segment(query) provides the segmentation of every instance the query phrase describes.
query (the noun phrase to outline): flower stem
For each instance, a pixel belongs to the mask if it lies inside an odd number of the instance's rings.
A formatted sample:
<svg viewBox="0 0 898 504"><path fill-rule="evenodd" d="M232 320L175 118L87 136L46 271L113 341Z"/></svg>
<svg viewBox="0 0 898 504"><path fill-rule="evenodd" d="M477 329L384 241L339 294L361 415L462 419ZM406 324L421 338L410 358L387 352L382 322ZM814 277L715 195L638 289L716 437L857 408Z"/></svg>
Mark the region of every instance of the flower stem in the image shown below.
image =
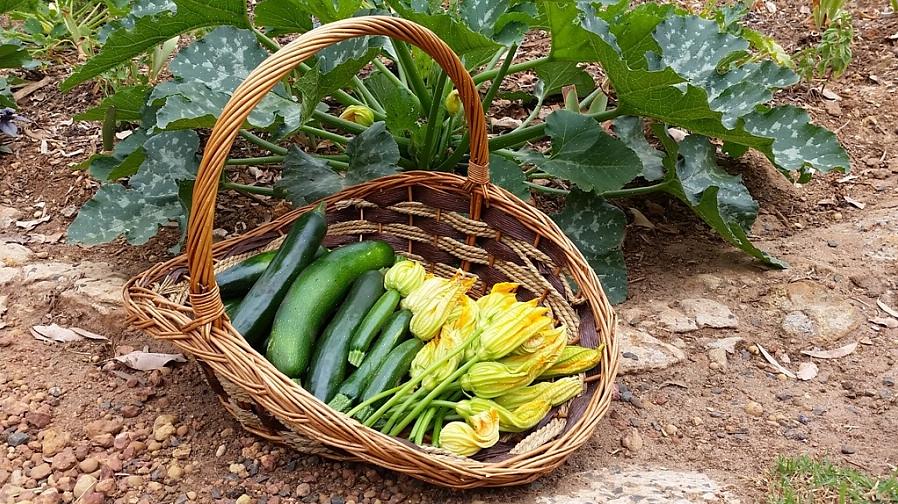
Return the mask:
<svg viewBox="0 0 898 504"><path fill-rule="evenodd" d="M531 69L549 60L548 56L510 65L507 70L507 74L513 74ZM478 74L472 77L476 85L485 81L493 79L498 75L499 69L493 69Z"/></svg>
<svg viewBox="0 0 898 504"><path fill-rule="evenodd" d="M253 157L245 158L231 158L226 161L226 165L231 166L265 165L266 164L277 164L283 162L286 156L281 155L276 155L274 156Z"/></svg>
<svg viewBox="0 0 898 504"><path fill-rule="evenodd" d="M411 53L408 47L404 42L394 40L393 44L400 64L405 72L411 85L424 110L429 110L431 105L431 98L422 77L418 71Z"/></svg>
<svg viewBox="0 0 898 504"><path fill-rule="evenodd" d="M435 138L438 140L437 131L442 125L441 115L442 110L441 103L441 98L446 88L447 74L441 70L434 89L434 99L432 100L427 122L427 127L425 135L423 155L419 160L422 165L432 168L433 160L432 158L434 147Z"/></svg>
<svg viewBox="0 0 898 504"><path fill-rule="evenodd" d="M255 194L267 196L275 196L274 189L270 187L259 186L255 186L230 182L220 182L220 188L234 190L250 194Z"/></svg>
<svg viewBox="0 0 898 504"><path fill-rule="evenodd" d="M403 387L399 386L392 388L384 391L359 404L346 413L348 416L352 417L353 416L366 406L368 406L378 401L396 393Z"/></svg>
<svg viewBox="0 0 898 504"><path fill-rule="evenodd" d="M501 87L502 81L508 72L517 50L518 46L514 44L509 47L506 57L501 67L498 70L488 90L483 99L483 109L485 113L488 112L493 100Z"/></svg>
<svg viewBox="0 0 898 504"><path fill-rule="evenodd" d="M499 149L515 147L521 145L545 135L546 123L542 123L536 125L530 126L515 130L510 133L496 137L490 140L490 151ZM611 119L623 114L623 112L618 107L601 113L591 114L585 114L600 122Z"/></svg>
<svg viewBox="0 0 898 504"><path fill-rule="evenodd" d="M647 186L628 188L626 188L614 191L607 191L600 194L600 196L607 199L618 198L624 198L643 195L663 190L671 184L667 181Z"/></svg>
<svg viewBox="0 0 898 504"><path fill-rule="evenodd" d="M250 142L258 146L266 149L278 155L286 155L288 151L287 149L267 140L264 139L247 130L241 129L239 135Z"/></svg>
<svg viewBox="0 0 898 504"><path fill-rule="evenodd" d="M431 391L423 400L419 401L417 405L404 419L394 426L389 435L396 436L413 420L440 394L451 384L465 373L475 364L480 361L477 357L467 361L467 362Z"/></svg>

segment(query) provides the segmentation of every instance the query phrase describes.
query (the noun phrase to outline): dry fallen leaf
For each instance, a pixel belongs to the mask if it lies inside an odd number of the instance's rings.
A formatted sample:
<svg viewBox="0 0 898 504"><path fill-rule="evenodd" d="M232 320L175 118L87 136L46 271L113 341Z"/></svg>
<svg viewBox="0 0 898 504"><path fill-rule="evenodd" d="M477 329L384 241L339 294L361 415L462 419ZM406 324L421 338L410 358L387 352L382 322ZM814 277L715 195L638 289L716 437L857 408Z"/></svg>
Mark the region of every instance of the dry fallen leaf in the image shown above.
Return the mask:
<svg viewBox="0 0 898 504"><path fill-rule="evenodd" d="M811 380L817 376L818 372L818 368L816 364L812 362L802 362L799 366L798 371L796 375L798 379L805 381Z"/></svg>
<svg viewBox="0 0 898 504"><path fill-rule="evenodd" d="M895 318L887 317L878 317L869 319L869 322L877 325L892 329L898 328L898 322Z"/></svg>
<svg viewBox="0 0 898 504"><path fill-rule="evenodd" d="M852 198L848 196L844 196L844 200L851 205L859 209L863 210L866 206L867 205L863 203Z"/></svg>
<svg viewBox="0 0 898 504"><path fill-rule="evenodd" d="M804 355L816 358L827 359L835 359L844 357L854 352L858 345L857 341L835 349L827 350L805 350L801 352Z"/></svg>
<svg viewBox="0 0 898 504"><path fill-rule="evenodd" d="M33 229L39 225L48 221L51 219L51 215L44 215L44 216L33 220L25 221L16 221L16 226L25 230L25 231L29 231Z"/></svg>
<svg viewBox="0 0 898 504"><path fill-rule="evenodd" d="M728 354L734 354L737 344L743 341L743 338L738 336L730 337L719 339L706 343L705 346L708 349L721 348L725 350Z"/></svg>
<svg viewBox="0 0 898 504"><path fill-rule="evenodd" d="M898 318L898 311L885 304L885 303L878 299L877 300L877 306L886 313L893 317Z"/></svg>
<svg viewBox="0 0 898 504"><path fill-rule="evenodd" d="M132 352L115 357L115 360L121 362L130 368L143 371L147 371L164 368L168 363L175 362L182 363L187 361L182 354L172 354L132 351Z"/></svg>
<svg viewBox="0 0 898 504"><path fill-rule="evenodd" d="M107 336L100 335L84 329L77 327L72 327L71 330L77 334L85 338L93 340L108 340Z"/></svg>
<svg viewBox="0 0 898 504"><path fill-rule="evenodd" d="M629 209L633 215L633 224L638 227L641 227L649 229L655 229L655 225L639 210L635 208L630 207Z"/></svg>
<svg viewBox="0 0 898 504"><path fill-rule="evenodd" d="M760 344L756 344L763 357L776 369L781 373L785 375L790 378L796 378L795 374L790 371L784 367L763 348Z"/></svg>
<svg viewBox="0 0 898 504"><path fill-rule="evenodd" d="M54 323L50 325L41 325L33 326L31 330L32 336L37 339L43 341L64 343L83 339L84 338L70 329L62 327Z"/></svg>

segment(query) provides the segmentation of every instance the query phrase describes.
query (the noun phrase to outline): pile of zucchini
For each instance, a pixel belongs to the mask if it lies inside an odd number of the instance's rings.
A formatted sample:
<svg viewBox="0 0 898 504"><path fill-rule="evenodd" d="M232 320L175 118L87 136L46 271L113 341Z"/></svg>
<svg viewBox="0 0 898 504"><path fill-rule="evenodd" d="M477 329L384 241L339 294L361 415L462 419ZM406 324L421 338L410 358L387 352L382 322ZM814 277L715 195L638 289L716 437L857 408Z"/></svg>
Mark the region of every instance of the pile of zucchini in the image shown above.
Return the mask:
<svg viewBox="0 0 898 504"><path fill-rule="evenodd" d="M279 249L255 255L217 274L216 279L232 324L255 349L262 351L273 365L322 401L330 403L343 412L358 400L370 398L396 385L408 372L411 361L424 343L409 336L410 311L398 309L400 293L384 287L384 269L393 265L396 257L391 247L383 241L359 241L330 251L320 246L326 231L324 208L320 206L295 222Z"/></svg>

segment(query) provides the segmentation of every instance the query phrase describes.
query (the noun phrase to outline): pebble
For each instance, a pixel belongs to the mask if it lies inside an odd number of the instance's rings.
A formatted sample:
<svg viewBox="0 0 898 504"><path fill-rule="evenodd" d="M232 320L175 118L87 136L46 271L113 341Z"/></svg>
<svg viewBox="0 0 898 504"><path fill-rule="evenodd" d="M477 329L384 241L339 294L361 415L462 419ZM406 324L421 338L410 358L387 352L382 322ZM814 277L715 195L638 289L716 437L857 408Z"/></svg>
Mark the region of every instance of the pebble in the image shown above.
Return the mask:
<svg viewBox="0 0 898 504"><path fill-rule="evenodd" d="M122 419L112 419L108 420L102 419L98 419L90 422L83 427L88 437L92 437L104 434L116 434L123 429L123 423Z"/></svg>
<svg viewBox="0 0 898 504"><path fill-rule="evenodd" d="M133 404L129 404L121 407L121 413L124 418L132 418L138 416L142 409L138 406Z"/></svg>
<svg viewBox="0 0 898 504"><path fill-rule="evenodd" d="M804 441L808 439L808 434L806 430L802 428L791 428L786 430L783 434L787 439L799 441Z"/></svg>
<svg viewBox="0 0 898 504"><path fill-rule="evenodd" d="M86 473L91 473L95 471L99 468L99 462L96 458L92 457L88 457L83 460L79 463L79 468L81 472Z"/></svg>
<svg viewBox="0 0 898 504"><path fill-rule="evenodd" d="M33 479L37 480L41 480L45 478L51 474L52 470L51 466L47 463L42 463L31 469L30 476Z"/></svg>
<svg viewBox="0 0 898 504"><path fill-rule="evenodd" d="M883 385L889 387L894 387L895 385L895 379L892 377L887 376L882 379L882 381Z"/></svg>
<svg viewBox="0 0 898 504"><path fill-rule="evenodd" d="M850 455L856 453L856 449L854 447L847 445L843 445L841 448L841 453L843 454Z"/></svg>
<svg viewBox="0 0 898 504"><path fill-rule="evenodd" d="M84 474L79 477L75 484L73 491L74 497L79 500L84 494L90 490L96 485L97 481L94 477L90 475Z"/></svg>
<svg viewBox="0 0 898 504"><path fill-rule="evenodd" d="M643 446L643 440L638 430L632 427L621 439L621 445L632 452L636 452L640 450Z"/></svg>
<svg viewBox="0 0 898 504"><path fill-rule="evenodd" d="M246 494L242 494L236 500L235 504L252 504L253 502L252 498Z"/></svg>
<svg viewBox="0 0 898 504"><path fill-rule="evenodd" d="M30 435L25 432L13 432L7 436L7 444L11 447L15 447L27 443L30 439Z"/></svg>
<svg viewBox="0 0 898 504"><path fill-rule="evenodd" d="M193 491L188 491L186 494L187 498L192 501L196 500L197 498L197 493Z"/></svg>
<svg viewBox="0 0 898 504"><path fill-rule="evenodd" d="M666 435L671 436L676 436L678 432L678 429L676 425L672 424L666 424L668 425L664 426L662 430Z"/></svg>
<svg viewBox="0 0 898 504"><path fill-rule="evenodd" d="M726 369L728 364L726 350L723 348L714 348L708 351L708 355L710 362L712 365L716 364L715 369Z"/></svg>
<svg viewBox="0 0 898 504"><path fill-rule="evenodd" d="M130 475L125 478L125 481L128 486L132 488L138 488L143 485L143 477L135 475Z"/></svg>
<svg viewBox="0 0 898 504"><path fill-rule="evenodd" d="M302 483L297 486L295 493L297 497L304 497L308 496L311 492L311 488L309 483Z"/></svg>
<svg viewBox="0 0 898 504"><path fill-rule="evenodd" d="M184 472L182 468L176 462L171 464L168 468L166 474L168 478L174 481L179 481L183 476Z"/></svg>
<svg viewBox="0 0 898 504"><path fill-rule="evenodd" d="M763 406L759 403L755 401L749 401L744 407L745 412L750 415L756 417L760 417L764 414Z"/></svg>
<svg viewBox="0 0 898 504"><path fill-rule="evenodd" d="M108 494L112 493L115 489L115 480L111 478L107 478L98 482L94 489L96 491L104 494Z"/></svg>
<svg viewBox="0 0 898 504"><path fill-rule="evenodd" d="M74 467L77 462L77 460L73 452L70 448L67 448L53 456L51 466L55 470L65 471Z"/></svg>
<svg viewBox="0 0 898 504"><path fill-rule="evenodd" d="M71 437L69 433L65 431L60 431L52 428L42 431L42 438L41 451L46 458L54 455L66 447L69 442Z"/></svg>
<svg viewBox="0 0 898 504"><path fill-rule="evenodd" d="M219 457L223 456L226 450L226 449L225 445L221 444L223 445L219 445L217 449L216 448L215 457Z"/></svg>

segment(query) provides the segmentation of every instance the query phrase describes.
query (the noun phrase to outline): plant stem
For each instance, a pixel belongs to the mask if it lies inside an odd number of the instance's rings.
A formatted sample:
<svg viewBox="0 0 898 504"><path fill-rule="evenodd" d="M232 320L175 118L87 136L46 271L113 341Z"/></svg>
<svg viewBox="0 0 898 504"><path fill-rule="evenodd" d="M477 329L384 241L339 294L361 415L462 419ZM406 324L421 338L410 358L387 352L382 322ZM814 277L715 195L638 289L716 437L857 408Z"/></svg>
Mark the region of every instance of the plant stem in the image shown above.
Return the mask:
<svg viewBox="0 0 898 504"><path fill-rule="evenodd" d="M431 437L431 445L435 447L439 447L439 439L443 424L444 419L448 410L444 408L440 408L435 416L434 425Z"/></svg>
<svg viewBox="0 0 898 504"><path fill-rule="evenodd" d="M518 45L514 44L509 48L502 65L497 72L491 83L490 87L484 97L482 102L484 113L488 112L493 100L501 86L503 79L508 73L517 50Z"/></svg>
<svg viewBox="0 0 898 504"><path fill-rule="evenodd" d="M256 37L262 45L266 46L269 50L277 52L281 47L278 43L269 37L264 33L256 27L252 27L252 30ZM254 26L248 21L247 19L248 26Z"/></svg>
<svg viewBox="0 0 898 504"><path fill-rule="evenodd" d="M618 198L625 198L643 195L663 190L669 186L670 182L663 182L647 186L628 188L626 188L614 191L607 191L600 194L600 196L607 199Z"/></svg>
<svg viewBox="0 0 898 504"><path fill-rule="evenodd" d="M288 150L274 143L264 139L247 130L241 129L238 134L245 139L258 146L266 149L278 155L287 155Z"/></svg>
<svg viewBox="0 0 898 504"><path fill-rule="evenodd" d="M351 417L353 416L366 406L368 406L378 401L395 394L399 392L402 388L402 385L386 390L380 393L361 403L350 410L346 414Z"/></svg>
<svg viewBox="0 0 898 504"><path fill-rule="evenodd" d="M394 41L394 47L400 64L405 72L410 82L411 86L425 110L429 110L431 106L431 98L422 77L418 71L408 46L404 42L398 41Z"/></svg>
<svg viewBox="0 0 898 504"><path fill-rule="evenodd" d="M546 122L535 125L526 127L501 136L496 137L490 140L490 150L493 151L498 149L509 148L518 146L545 135ZM623 114L620 108L614 108L597 114L584 114L600 122L611 119Z"/></svg>
<svg viewBox="0 0 898 504"><path fill-rule="evenodd" d="M390 432L390 435L396 436L413 420L422 412L424 408L428 407L432 401L457 379L465 373L475 364L480 361L478 358L473 358L463 365L431 391L424 399L420 400L417 405L403 420L396 424Z"/></svg>
<svg viewBox="0 0 898 504"><path fill-rule="evenodd" d="M275 194L274 189L270 187L256 186L249 185L231 182L220 182L220 188L240 191L245 193L269 196L274 196Z"/></svg>
<svg viewBox="0 0 898 504"><path fill-rule="evenodd" d="M360 93L369 107L372 108L375 114L379 113L383 116L386 114L385 110L373 94L367 88L362 80L357 76L353 76L352 81L353 88Z"/></svg>
<svg viewBox="0 0 898 504"><path fill-rule="evenodd" d="M457 403L453 401L441 400L435 400L431 402L431 406L436 406L453 409L457 406Z"/></svg>
<svg viewBox="0 0 898 504"><path fill-rule="evenodd" d="M420 163L428 168L432 168L433 158L434 143L437 138L437 130L442 126L441 113L443 109L441 101L442 96L445 90L447 79L447 74L441 70L434 89L434 93L427 121L427 127L425 135L423 154L419 160Z"/></svg>
<svg viewBox="0 0 898 504"><path fill-rule="evenodd" d="M387 78L392 82L395 86L404 88L410 91L408 88L396 74L395 74L381 61L377 58L372 59L372 64Z"/></svg>
<svg viewBox="0 0 898 504"><path fill-rule="evenodd" d="M549 57L543 57L511 65L506 72L508 74L512 74L531 69L549 60ZM489 80L493 79L498 75L499 69L494 69L492 70L487 70L472 77L476 85Z"/></svg>
<svg viewBox="0 0 898 504"><path fill-rule="evenodd" d="M350 133L359 134L365 131L366 127L357 124L317 110L313 112L313 117L323 123L340 128ZM407 147L410 142L408 138L402 137L394 137L394 138L398 145ZM349 139L341 136L342 140L341 143L345 143L349 141Z"/></svg>
<svg viewBox="0 0 898 504"><path fill-rule="evenodd" d="M341 135L322 129L305 125L300 128L300 131L311 135L330 140L341 145L348 143L349 139Z"/></svg>
<svg viewBox="0 0 898 504"><path fill-rule="evenodd" d="M231 158L226 161L226 165L231 166L265 165L266 164L277 164L283 162L286 156L281 155L277 155L275 156L252 157L246 158Z"/></svg>
<svg viewBox="0 0 898 504"><path fill-rule="evenodd" d="M525 181L524 184L530 188L537 191L549 194L562 195L567 195L571 192L568 190L544 186Z"/></svg>
<svg viewBox="0 0 898 504"><path fill-rule="evenodd" d="M544 98L542 95L538 99L536 104L531 112L520 125L511 132L513 133L527 127L534 119L538 116L543 104Z"/></svg>

